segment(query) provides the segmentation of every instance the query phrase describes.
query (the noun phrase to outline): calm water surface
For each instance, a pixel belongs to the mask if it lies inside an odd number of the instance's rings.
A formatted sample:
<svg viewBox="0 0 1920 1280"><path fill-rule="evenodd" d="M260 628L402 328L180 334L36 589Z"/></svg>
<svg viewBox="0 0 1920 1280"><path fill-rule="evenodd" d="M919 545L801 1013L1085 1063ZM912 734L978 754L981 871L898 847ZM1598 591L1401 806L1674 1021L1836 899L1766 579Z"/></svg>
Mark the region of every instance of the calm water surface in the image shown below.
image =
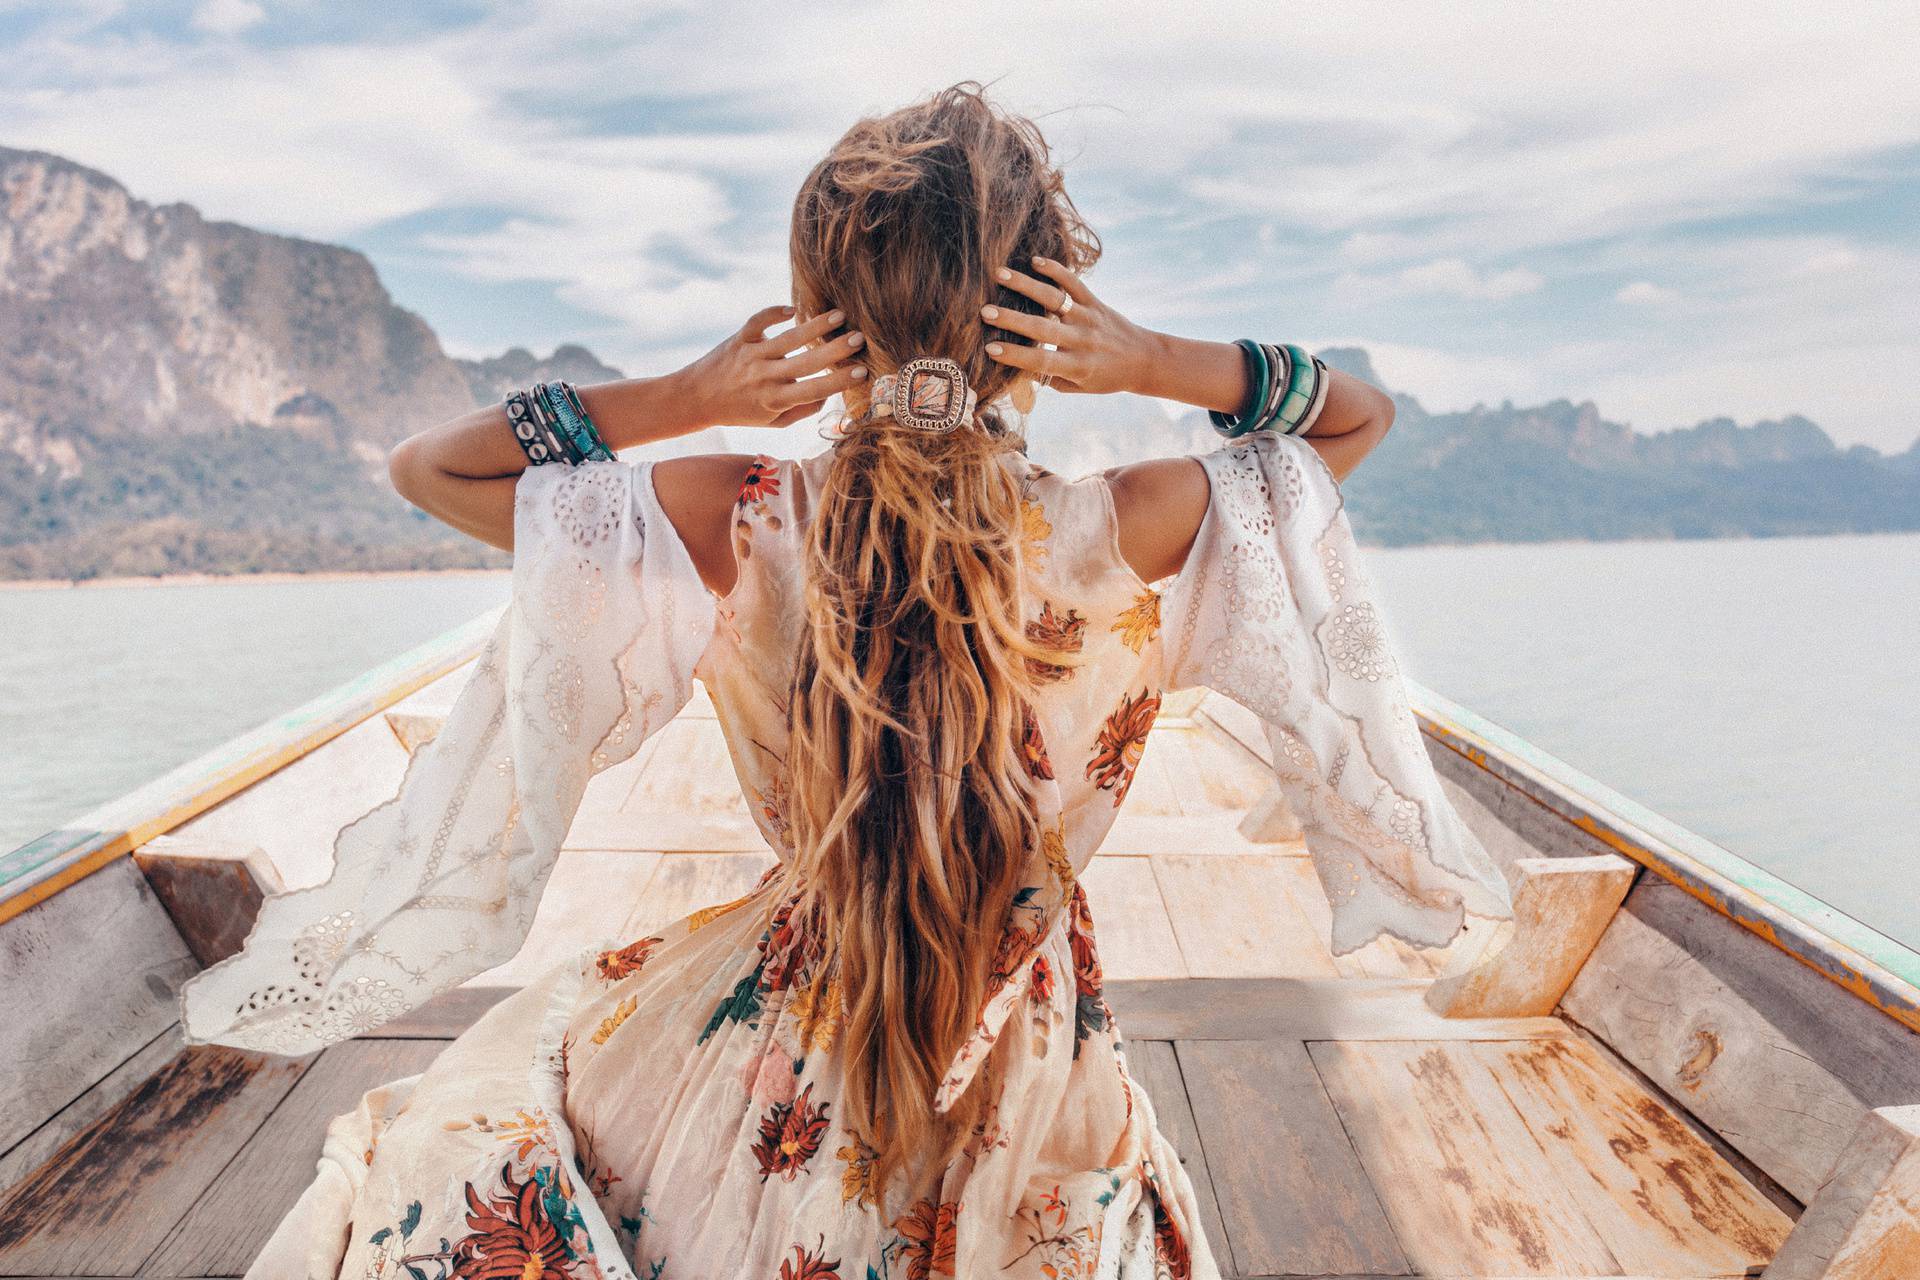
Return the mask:
<svg viewBox="0 0 1920 1280"><path fill-rule="evenodd" d="M1661 813L1719 842L1909 945L1920 945L1920 849L1920 673L1920 535L1718 542L1578 544L1372 550L1367 560L1409 675ZM505 575L0 592L0 849L12 847L506 599Z"/></svg>

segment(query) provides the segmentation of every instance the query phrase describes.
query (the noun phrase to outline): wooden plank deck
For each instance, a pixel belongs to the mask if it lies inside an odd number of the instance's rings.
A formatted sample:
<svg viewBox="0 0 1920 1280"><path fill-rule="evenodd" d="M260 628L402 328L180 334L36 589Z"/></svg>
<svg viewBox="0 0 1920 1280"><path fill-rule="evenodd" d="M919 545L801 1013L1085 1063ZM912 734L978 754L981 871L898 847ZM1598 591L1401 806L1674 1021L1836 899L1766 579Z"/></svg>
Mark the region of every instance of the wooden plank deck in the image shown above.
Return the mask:
<svg viewBox="0 0 1920 1280"><path fill-rule="evenodd" d="M1157 729L1146 758L1155 766L1086 879L1127 1061L1196 1185L1203 1225L1223 1272L1240 1277L1736 1277L1758 1273L1791 1228L1790 1216L1694 1130L1657 1087L1611 1060L1560 1018L1444 1019L1422 996L1443 960L1388 941L1336 960L1326 953L1327 906L1300 845L1250 843L1235 819L1260 794L1258 762L1247 747L1189 718ZM708 711L697 704L678 722L672 751L650 748L594 781L527 947L507 965L375 1035L296 1061L176 1045L163 1036L1 1156L0 1276L238 1276L310 1178L326 1122L379 1083L418 1071L511 985L610 932L627 937L748 889L772 856L746 819ZM248 837L245 812L213 810L235 839ZM259 809L276 822L288 799ZM688 770L713 777L689 787Z"/></svg>

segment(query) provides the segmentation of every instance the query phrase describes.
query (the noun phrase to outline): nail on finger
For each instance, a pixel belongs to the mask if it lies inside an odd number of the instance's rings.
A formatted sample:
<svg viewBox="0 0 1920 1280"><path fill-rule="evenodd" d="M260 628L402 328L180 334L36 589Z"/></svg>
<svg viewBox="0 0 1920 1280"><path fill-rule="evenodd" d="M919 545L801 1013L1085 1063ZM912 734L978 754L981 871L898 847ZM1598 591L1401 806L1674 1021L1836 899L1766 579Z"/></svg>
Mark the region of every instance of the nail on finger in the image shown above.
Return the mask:
<svg viewBox="0 0 1920 1280"><path fill-rule="evenodd" d="M999 309L992 305L982 306L981 315L986 319L993 320L999 315Z"/></svg>

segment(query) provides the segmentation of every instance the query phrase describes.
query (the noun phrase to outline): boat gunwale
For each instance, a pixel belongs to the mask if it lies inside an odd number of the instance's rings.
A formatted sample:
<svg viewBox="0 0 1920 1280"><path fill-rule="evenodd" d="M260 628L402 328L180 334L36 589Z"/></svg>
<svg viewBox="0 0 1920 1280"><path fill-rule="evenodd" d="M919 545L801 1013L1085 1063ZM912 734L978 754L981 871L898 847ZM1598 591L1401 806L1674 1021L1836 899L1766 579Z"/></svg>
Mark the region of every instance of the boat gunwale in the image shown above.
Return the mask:
<svg viewBox="0 0 1920 1280"><path fill-rule="evenodd" d="M496 606L225 742L56 829L0 855L0 925L253 785L471 661L492 633L505 606Z"/></svg>
<svg viewBox="0 0 1920 1280"><path fill-rule="evenodd" d="M1668 882L1907 1027L1920 1031L1920 953L1841 911L1781 877L1618 792L1508 730L1409 680L1406 684L1421 731L1471 765Z"/></svg>
<svg viewBox="0 0 1920 1280"><path fill-rule="evenodd" d="M1687 893L1904 1025L1920 1031L1920 954L1736 854L1633 801L1517 735L1410 680L1405 682L1422 732L1477 769ZM0 925L259 781L474 659L506 606L499 606L369 670L57 829L0 856Z"/></svg>

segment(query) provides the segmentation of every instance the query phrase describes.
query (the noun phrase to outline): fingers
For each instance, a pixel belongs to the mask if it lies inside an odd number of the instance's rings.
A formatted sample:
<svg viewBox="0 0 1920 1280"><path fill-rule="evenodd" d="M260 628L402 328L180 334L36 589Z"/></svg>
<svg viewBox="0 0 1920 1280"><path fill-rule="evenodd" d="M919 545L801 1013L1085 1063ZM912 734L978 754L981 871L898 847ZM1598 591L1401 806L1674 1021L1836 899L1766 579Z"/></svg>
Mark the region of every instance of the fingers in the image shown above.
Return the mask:
<svg viewBox="0 0 1920 1280"><path fill-rule="evenodd" d="M741 328L740 334L745 342L759 342L764 340L767 329L793 315L794 309L787 305L775 305L760 309L751 315Z"/></svg>
<svg viewBox="0 0 1920 1280"><path fill-rule="evenodd" d="M1059 320L1050 316L1038 316L1018 311L988 305L982 307L980 314L983 320L1005 330L1033 339L1037 342L1059 345L1069 338L1066 326Z"/></svg>
<svg viewBox="0 0 1920 1280"><path fill-rule="evenodd" d="M1037 302L1048 312L1057 311L1062 304L1064 294L1061 288L1012 268L1002 267L995 272L996 279L1000 284Z"/></svg>
<svg viewBox="0 0 1920 1280"><path fill-rule="evenodd" d="M769 398L769 407L784 413L798 407L810 404L817 406L830 398L865 380L867 373L865 365L841 365L821 375L790 382L774 389Z"/></svg>
<svg viewBox="0 0 1920 1280"><path fill-rule="evenodd" d="M763 345L770 354L784 355L800 349L822 337L845 322L846 316L843 310L836 309L809 319L770 339L754 339Z"/></svg>
<svg viewBox="0 0 1920 1280"><path fill-rule="evenodd" d="M789 379L796 379L814 374L850 358L865 346L864 334L855 331L796 355L792 355L770 362L778 377Z"/></svg>
<svg viewBox="0 0 1920 1280"><path fill-rule="evenodd" d="M985 349L990 358L1003 365L1077 383L1086 370L1085 359L1072 353L1011 343L989 342Z"/></svg>
<svg viewBox="0 0 1920 1280"><path fill-rule="evenodd" d="M1060 263L1048 258L1035 256L1032 260L1033 265L1073 298L1077 304L1092 304L1096 298L1079 276ZM1057 310L1057 306L1049 309Z"/></svg>

